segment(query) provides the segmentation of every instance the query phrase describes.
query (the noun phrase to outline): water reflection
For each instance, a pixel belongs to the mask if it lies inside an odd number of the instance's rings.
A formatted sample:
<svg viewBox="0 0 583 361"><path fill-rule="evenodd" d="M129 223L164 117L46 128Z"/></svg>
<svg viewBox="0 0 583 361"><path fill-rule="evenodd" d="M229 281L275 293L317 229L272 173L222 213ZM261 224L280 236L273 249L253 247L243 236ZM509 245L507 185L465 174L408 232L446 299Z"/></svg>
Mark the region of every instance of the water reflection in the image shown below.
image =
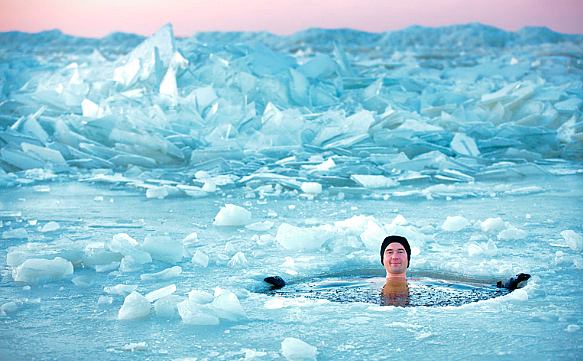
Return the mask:
<svg viewBox="0 0 583 361"><path fill-rule="evenodd" d="M381 298L380 296L382 306L401 306L403 307L409 305L410 299L408 281L404 278L400 278L396 279L387 279L387 281L383 287L381 293Z"/></svg>

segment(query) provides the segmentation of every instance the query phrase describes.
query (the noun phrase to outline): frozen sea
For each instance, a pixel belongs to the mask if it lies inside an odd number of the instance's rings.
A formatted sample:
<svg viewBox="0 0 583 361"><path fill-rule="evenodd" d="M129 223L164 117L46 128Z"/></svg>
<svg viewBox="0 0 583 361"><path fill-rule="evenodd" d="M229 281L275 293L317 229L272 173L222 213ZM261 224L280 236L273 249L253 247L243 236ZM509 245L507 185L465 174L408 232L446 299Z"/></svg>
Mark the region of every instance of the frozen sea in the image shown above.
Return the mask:
<svg viewBox="0 0 583 361"><path fill-rule="evenodd" d="M583 36L559 34L543 28L528 28L512 33L480 24L437 28L414 27L378 35L348 30L310 30L285 37L264 33L200 33L188 38L175 38L169 24L149 38L117 33L102 39L75 38L56 31L35 34L1 33L0 43L0 360L90 359L255 360L497 359L574 360L583 358L583 119ZM533 275L525 287L499 297L459 305L400 307L265 293L264 277L278 275L289 281L354 279L384 275L378 252L383 238L391 233L407 236L413 249L409 274L414 278L446 279L455 283L492 285L522 271Z"/></svg>

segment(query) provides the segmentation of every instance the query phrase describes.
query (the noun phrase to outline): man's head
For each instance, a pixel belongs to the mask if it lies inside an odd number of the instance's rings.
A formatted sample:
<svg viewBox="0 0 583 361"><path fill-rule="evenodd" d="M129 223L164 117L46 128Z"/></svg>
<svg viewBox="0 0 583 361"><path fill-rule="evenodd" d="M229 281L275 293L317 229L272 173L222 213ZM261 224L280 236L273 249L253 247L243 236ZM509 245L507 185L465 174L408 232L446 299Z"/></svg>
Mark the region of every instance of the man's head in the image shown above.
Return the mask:
<svg viewBox="0 0 583 361"><path fill-rule="evenodd" d="M399 236L393 235L385 238L381 246L380 253L381 262L387 271L388 274L405 273L410 264L411 250L410 246L406 238ZM404 263L406 260L406 266Z"/></svg>

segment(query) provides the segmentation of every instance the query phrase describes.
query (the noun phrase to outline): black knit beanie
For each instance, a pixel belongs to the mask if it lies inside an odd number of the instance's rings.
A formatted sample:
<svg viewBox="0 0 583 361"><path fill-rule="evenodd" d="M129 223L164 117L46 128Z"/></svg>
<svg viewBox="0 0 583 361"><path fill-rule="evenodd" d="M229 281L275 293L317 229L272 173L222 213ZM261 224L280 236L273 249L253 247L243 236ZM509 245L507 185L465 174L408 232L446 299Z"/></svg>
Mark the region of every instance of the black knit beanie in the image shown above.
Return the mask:
<svg viewBox="0 0 583 361"><path fill-rule="evenodd" d="M380 253L381 264L385 265L384 264L384 260L383 259L384 253L387 247L390 243L398 243L402 245L405 249L407 256L408 261L407 268L409 267L411 255L411 249L407 239L406 238L401 236L392 235L385 238L381 246Z"/></svg>

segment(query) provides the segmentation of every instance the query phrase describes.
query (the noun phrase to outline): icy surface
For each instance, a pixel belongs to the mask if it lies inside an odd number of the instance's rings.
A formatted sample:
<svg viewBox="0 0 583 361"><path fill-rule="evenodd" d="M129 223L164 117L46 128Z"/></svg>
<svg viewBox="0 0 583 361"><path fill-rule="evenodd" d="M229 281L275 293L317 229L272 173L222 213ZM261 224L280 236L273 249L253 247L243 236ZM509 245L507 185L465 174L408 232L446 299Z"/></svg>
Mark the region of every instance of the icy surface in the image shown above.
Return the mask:
<svg viewBox="0 0 583 361"><path fill-rule="evenodd" d="M263 33L199 33L189 38L175 38L170 24L148 38L118 33L102 39L74 38L55 31L36 34L0 33L0 301L0 359L105 359L342 359L369 360L386 359L388 350L395 359L576 359L581 355L583 240L582 36L558 34L544 28L528 28L512 33L477 24L432 29L420 27L380 34L343 30L309 30L284 37ZM264 277L278 275L289 281L308 280L323 274L383 272L378 253L380 242L388 234L406 235L412 245L410 275L494 284L521 271L534 275L527 286L508 295L458 306L406 308L264 294Z"/></svg>

